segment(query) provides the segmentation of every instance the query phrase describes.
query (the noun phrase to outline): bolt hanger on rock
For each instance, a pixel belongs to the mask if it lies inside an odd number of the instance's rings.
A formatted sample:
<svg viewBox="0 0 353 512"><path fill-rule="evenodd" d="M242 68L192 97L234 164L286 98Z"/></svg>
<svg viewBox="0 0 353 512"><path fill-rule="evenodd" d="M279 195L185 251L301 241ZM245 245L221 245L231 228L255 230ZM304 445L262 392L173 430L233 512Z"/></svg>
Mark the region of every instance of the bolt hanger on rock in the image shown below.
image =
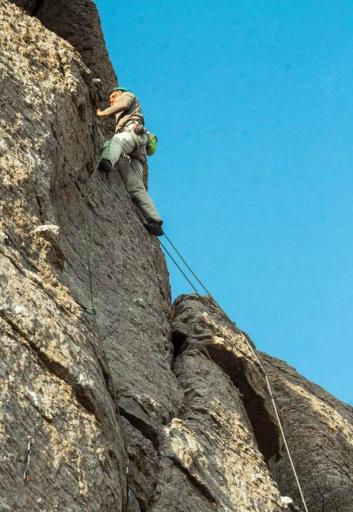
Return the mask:
<svg viewBox="0 0 353 512"><path fill-rule="evenodd" d="M23 478L24 482L28 482L29 480L29 474L31 458L32 446L32 440L31 436L28 437L27 452L27 457L25 466L23 474Z"/></svg>

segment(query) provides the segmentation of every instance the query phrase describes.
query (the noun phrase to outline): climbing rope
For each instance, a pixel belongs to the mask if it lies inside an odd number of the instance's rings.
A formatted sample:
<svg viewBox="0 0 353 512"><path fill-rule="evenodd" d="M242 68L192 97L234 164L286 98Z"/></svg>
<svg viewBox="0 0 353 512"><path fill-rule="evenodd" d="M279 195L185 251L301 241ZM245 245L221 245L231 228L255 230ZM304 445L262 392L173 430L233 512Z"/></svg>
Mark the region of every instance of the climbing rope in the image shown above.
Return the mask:
<svg viewBox="0 0 353 512"><path fill-rule="evenodd" d="M85 307L86 314L87 313L93 315L96 320L96 311L94 307L94 303L93 286L92 278L91 265L88 245L89 237L88 226L86 217L84 217L85 231L85 239L86 257L87 265L89 280L90 296L91 308L89 308ZM101 341L100 336L98 336L100 343ZM99 328L98 330L98 335L99 333Z"/></svg>
<svg viewBox="0 0 353 512"><path fill-rule="evenodd" d="M215 301L212 296L210 292L192 269L186 260L179 251L176 247L175 245L167 235L168 234L164 233L165 238L166 238L171 246L172 247L188 269L197 281L205 291L207 295L213 299L215 303Z"/></svg>
<svg viewBox="0 0 353 512"><path fill-rule="evenodd" d="M162 246L164 250L177 267L184 277L188 282L195 292L197 294L199 294L198 291L193 284L181 267L173 257L171 254L162 242L160 240L160 243Z"/></svg>
<svg viewBox="0 0 353 512"><path fill-rule="evenodd" d="M88 226L87 216L83 214L85 230L85 248L89 283L90 303L90 308L84 306L84 310L87 314L92 315L95 326L98 343L100 350L103 351L103 338L101 334L97 319L97 311L95 306L93 282L90 255L90 239L91 239ZM125 441L123 437L123 431L121 423L121 418L118 395L115 386L114 381L111 374L109 365L107 365L113 389L114 400L116 404L116 408L118 423L121 431L124 449L126 456L126 497L124 509L124 512L128 512L130 490L129 492L129 459ZM84 200L83 193L80 199Z"/></svg>
<svg viewBox="0 0 353 512"><path fill-rule="evenodd" d="M263 374L270 397L281 434L288 457L295 479L303 505L306 512L308 512L308 509L304 495L299 479L290 451L286 437L275 400L271 384L266 371L258 355L248 339L242 332L241 334L249 348L260 368ZM226 313L196 274L168 236L164 233L165 238L166 238L171 246L200 285L229 322L235 327L235 324ZM161 241L162 246L166 251L166 252L196 292L198 293L180 266L165 248Z"/></svg>
<svg viewBox="0 0 353 512"><path fill-rule="evenodd" d="M212 300L214 303L227 319L231 324L235 326L235 324L229 317L223 309L218 303L214 297L205 285L193 270L186 260L168 236L164 233L165 238L166 238L173 249L183 262L187 268L197 281L206 293ZM175 261L168 251L166 250L167 254L169 255L172 260L177 266L189 283L198 294L197 291L179 265ZM163 247L165 246L161 243Z"/></svg>
<svg viewBox="0 0 353 512"><path fill-rule="evenodd" d="M308 512L308 510L302 489L293 460L290 451L274 397L271 385L265 369L260 359L248 339L243 335L245 341L256 360L263 374L275 413L278 424L284 444L302 501L304 506L305 512ZM102 348L102 340L96 316L96 311L94 303L94 299L91 266L89 252L89 236L87 220L85 216L86 252L90 292L91 308L85 308L86 312L93 315L97 333L97 337ZM231 324L235 326L234 322L232 321L194 271L169 237L164 233L166 239L192 275L213 302ZM199 294L197 289L179 264L162 242L160 241L163 248L166 253L176 266L186 280L190 285L197 295ZM127 463L126 472L126 486L127 484L126 495L125 512L127 511L129 500L129 466ZM120 419L120 413L118 403L117 406L118 416ZM111 379L113 384L114 387L113 379ZM114 397L116 395L114 390ZM124 446L126 454L126 448ZM30 452L29 457L30 460Z"/></svg>

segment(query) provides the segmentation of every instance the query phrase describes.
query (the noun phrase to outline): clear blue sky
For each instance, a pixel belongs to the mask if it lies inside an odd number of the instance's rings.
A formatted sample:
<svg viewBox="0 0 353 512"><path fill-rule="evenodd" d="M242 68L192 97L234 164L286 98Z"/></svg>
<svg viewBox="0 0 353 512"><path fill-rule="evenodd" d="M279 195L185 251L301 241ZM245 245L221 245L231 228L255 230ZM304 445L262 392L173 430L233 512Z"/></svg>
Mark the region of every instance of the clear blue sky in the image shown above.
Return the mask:
<svg viewBox="0 0 353 512"><path fill-rule="evenodd" d="M339 398L353 404L353 286L353 203L352 199L353 181L353 5L352 1L281 0L178 0L97 0L109 53L121 83L137 94L143 106L147 126L160 137L158 153L150 159L150 192L165 220L165 229L229 315L252 337L258 348L285 360L305 376L319 384ZM173 297L192 290L169 263Z"/></svg>

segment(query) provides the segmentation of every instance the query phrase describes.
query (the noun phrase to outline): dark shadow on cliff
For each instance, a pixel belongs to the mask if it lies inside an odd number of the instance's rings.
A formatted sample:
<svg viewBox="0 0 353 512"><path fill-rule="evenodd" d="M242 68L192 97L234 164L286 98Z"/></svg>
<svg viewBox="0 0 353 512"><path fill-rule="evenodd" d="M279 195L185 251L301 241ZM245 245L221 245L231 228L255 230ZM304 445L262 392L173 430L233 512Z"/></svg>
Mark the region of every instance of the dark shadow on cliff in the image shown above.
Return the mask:
<svg viewBox="0 0 353 512"><path fill-rule="evenodd" d="M210 299L198 296L181 296L175 303L176 313L173 325L173 333L174 357L178 358L188 347L194 347L207 352L208 356L227 374L233 383L241 393L244 406L253 429L258 446L266 462L278 460L281 452L282 444L279 430L266 389L265 381L262 372L256 363L244 357L237 357L234 351L227 350L225 346L213 343L212 339L213 333L207 330L200 321L197 334L193 332L195 321L201 312L206 312L220 324L225 326L229 329L234 330L235 334L240 333L215 307ZM180 306L181 302L186 299L197 307L201 306L199 311L192 307Z"/></svg>

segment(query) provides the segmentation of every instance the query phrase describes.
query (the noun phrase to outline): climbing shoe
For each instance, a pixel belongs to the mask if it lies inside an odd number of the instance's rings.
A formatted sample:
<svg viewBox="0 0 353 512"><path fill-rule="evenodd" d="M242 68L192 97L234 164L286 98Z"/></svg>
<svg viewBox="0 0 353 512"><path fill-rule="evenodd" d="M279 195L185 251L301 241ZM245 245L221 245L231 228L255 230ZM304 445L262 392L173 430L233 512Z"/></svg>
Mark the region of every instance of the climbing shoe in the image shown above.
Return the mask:
<svg viewBox="0 0 353 512"><path fill-rule="evenodd" d="M150 234L156 236L163 236L164 233L162 227L162 223L160 222L147 222L149 223L145 224L145 227Z"/></svg>
<svg viewBox="0 0 353 512"><path fill-rule="evenodd" d="M113 167L109 159L101 159L98 166L98 169L101 171L108 173L112 171Z"/></svg>

